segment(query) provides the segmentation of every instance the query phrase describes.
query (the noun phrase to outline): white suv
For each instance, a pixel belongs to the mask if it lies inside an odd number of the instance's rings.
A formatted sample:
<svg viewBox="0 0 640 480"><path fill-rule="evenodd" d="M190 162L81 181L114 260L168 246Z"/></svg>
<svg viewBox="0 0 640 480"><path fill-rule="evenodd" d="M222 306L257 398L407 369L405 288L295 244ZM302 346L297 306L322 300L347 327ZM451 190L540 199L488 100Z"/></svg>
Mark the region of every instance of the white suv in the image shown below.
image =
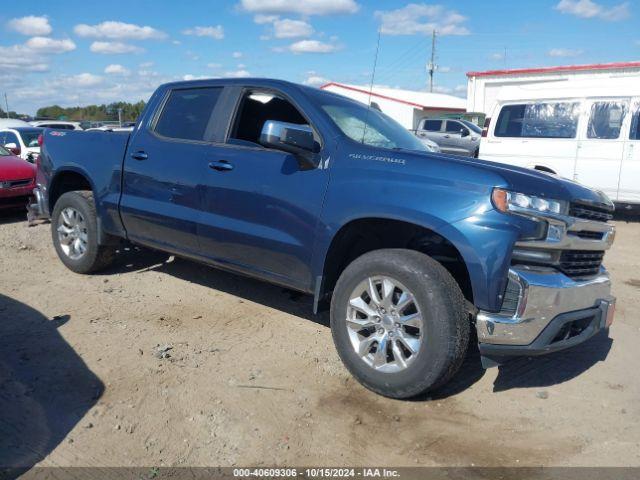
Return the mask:
<svg viewBox="0 0 640 480"><path fill-rule="evenodd" d="M0 144L17 156L19 156L25 160L32 161L34 156L40 154L40 147L38 141L38 137L44 130L36 127L16 127L14 128L8 128L0 129Z"/></svg>

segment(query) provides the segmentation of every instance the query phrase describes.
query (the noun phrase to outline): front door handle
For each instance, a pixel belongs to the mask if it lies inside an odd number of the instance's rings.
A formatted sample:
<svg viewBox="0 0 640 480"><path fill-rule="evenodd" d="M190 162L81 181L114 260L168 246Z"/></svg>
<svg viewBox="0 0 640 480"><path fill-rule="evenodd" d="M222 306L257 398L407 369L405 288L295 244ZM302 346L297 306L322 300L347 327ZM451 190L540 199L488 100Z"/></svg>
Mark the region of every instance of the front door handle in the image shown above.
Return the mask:
<svg viewBox="0 0 640 480"><path fill-rule="evenodd" d="M443 139L444 138L448 138L446 139L450 138L450 135L444 135Z"/></svg>
<svg viewBox="0 0 640 480"><path fill-rule="evenodd" d="M219 160L221 161L216 161L209 163L209 168L210 168L217 171L229 171L233 170L234 166L232 164L225 160Z"/></svg>
<svg viewBox="0 0 640 480"><path fill-rule="evenodd" d="M131 154L131 158L132 158L139 161L146 160L148 159L148 155L143 151L138 151Z"/></svg>

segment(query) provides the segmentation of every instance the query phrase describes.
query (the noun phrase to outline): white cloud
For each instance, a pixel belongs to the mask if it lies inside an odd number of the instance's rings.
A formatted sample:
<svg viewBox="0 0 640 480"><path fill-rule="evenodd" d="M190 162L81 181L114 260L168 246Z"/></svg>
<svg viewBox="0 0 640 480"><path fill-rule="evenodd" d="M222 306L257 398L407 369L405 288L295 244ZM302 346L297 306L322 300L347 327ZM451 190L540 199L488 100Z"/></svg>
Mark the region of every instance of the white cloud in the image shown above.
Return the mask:
<svg viewBox="0 0 640 480"><path fill-rule="evenodd" d="M236 59L242 58L243 57L243 53L239 51L236 51L232 53L232 57Z"/></svg>
<svg viewBox="0 0 640 480"><path fill-rule="evenodd" d="M279 16L275 15L269 15L259 14L254 16L254 22L259 25L272 23L279 19Z"/></svg>
<svg viewBox="0 0 640 480"><path fill-rule="evenodd" d="M0 46L0 71L5 72L44 72L48 71L49 67L48 63L37 53L29 49L23 45L15 45L6 47Z"/></svg>
<svg viewBox="0 0 640 480"><path fill-rule="evenodd" d="M551 57L565 57L563 58L571 57L575 57L580 56L583 52L583 50L577 50L561 48L555 48L548 50L547 55Z"/></svg>
<svg viewBox="0 0 640 480"><path fill-rule="evenodd" d="M252 13L269 15L278 14L296 14L308 16L315 15L348 14L354 13L359 9L359 5L353 0L299 0L295 1L287 0L240 0L240 7L244 10Z"/></svg>
<svg viewBox="0 0 640 480"><path fill-rule="evenodd" d="M74 27L74 32L81 37L120 39L144 40L149 39L162 39L166 37L166 34L149 26L142 26L116 21L106 21L95 25L79 24Z"/></svg>
<svg viewBox="0 0 640 480"><path fill-rule="evenodd" d="M310 37L314 32L313 27L308 23L302 20L283 19L281 20L278 19L273 22L274 32L274 36L279 39L286 38L291 38Z"/></svg>
<svg viewBox="0 0 640 480"><path fill-rule="evenodd" d="M119 64L110 64L105 68L104 73L112 75L117 75L126 76L130 74L129 70L123 66Z"/></svg>
<svg viewBox="0 0 640 480"><path fill-rule="evenodd" d="M459 93L465 93L465 95L468 91L468 86L465 84L459 84L461 85L457 85L454 89L454 92Z"/></svg>
<svg viewBox="0 0 640 480"><path fill-rule="evenodd" d="M381 21L381 33L389 35L413 35L418 34L431 35L434 30L440 35L468 35L470 32L464 24L468 18L455 11L447 9L441 5L417 4L411 3L402 8L388 11L376 11L374 16Z"/></svg>
<svg viewBox="0 0 640 480"><path fill-rule="evenodd" d="M561 0L554 8L562 13L576 16L582 18L597 18L608 21L618 21L630 18L629 3L625 2L608 8L601 5L591 0Z"/></svg>
<svg viewBox="0 0 640 480"><path fill-rule="evenodd" d="M320 53L324 54L328 53L332 53L338 50L338 47L332 44L322 42L318 40L302 40L291 44L288 48L288 50L295 54L314 53Z"/></svg>
<svg viewBox="0 0 640 480"><path fill-rule="evenodd" d="M82 73L80 74L60 77L60 78L53 81L64 86L79 88L83 88L92 87L101 84L103 81L103 77L89 73Z"/></svg>
<svg viewBox="0 0 640 480"><path fill-rule="evenodd" d="M21 34L26 35L45 36L51 34L52 28L47 17L43 16L38 16L31 15L13 19L8 22L9 28Z"/></svg>
<svg viewBox="0 0 640 480"><path fill-rule="evenodd" d="M330 83L330 80L318 74L314 71L307 72L307 76L303 83L305 85L317 87L325 84Z"/></svg>
<svg viewBox="0 0 640 480"><path fill-rule="evenodd" d="M68 39L54 39L47 37L36 36L29 39L25 44L26 47L33 51L45 53L63 53L75 50L76 46L72 40Z"/></svg>
<svg viewBox="0 0 640 480"><path fill-rule="evenodd" d="M0 46L0 71L5 72L44 72L49 71L48 56L52 54L58 54L68 52L73 50L77 47L71 40L65 39L60 40L43 37L32 37L23 44L8 46Z"/></svg>
<svg viewBox="0 0 640 480"><path fill-rule="evenodd" d="M102 54L118 54L139 53L144 50L136 46L120 42L112 42L96 41L91 44L90 49L92 52Z"/></svg>
<svg viewBox="0 0 640 480"><path fill-rule="evenodd" d="M155 63L151 61L147 61L139 64L139 67L145 69L152 67L154 64Z"/></svg>
<svg viewBox="0 0 640 480"><path fill-rule="evenodd" d="M497 61L503 61L505 58L505 56L504 52L495 52L497 53L493 53L488 57L492 60Z"/></svg>
<svg viewBox="0 0 640 480"><path fill-rule="evenodd" d="M184 30L182 33L185 35L189 35L201 37L209 37L218 40L222 40L224 37L224 28L220 25L215 26L198 26Z"/></svg>
<svg viewBox="0 0 640 480"><path fill-rule="evenodd" d="M144 77L149 78L158 77L159 75L159 73L154 71L144 69L140 69L137 73L140 77Z"/></svg>
<svg viewBox="0 0 640 480"><path fill-rule="evenodd" d="M209 68L215 69L223 67L222 66L222 64L218 63L208 63L207 66Z"/></svg>
<svg viewBox="0 0 640 480"><path fill-rule="evenodd" d="M190 74L185 74L187 75L183 75L182 80L186 81L203 79L210 78L206 76L198 76Z"/></svg>
<svg viewBox="0 0 640 480"><path fill-rule="evenodd" d="M244 69L240 69L240 70L225 72L223 77L232 78L238 78L249 77L251 76L250 72Z"/></svg>

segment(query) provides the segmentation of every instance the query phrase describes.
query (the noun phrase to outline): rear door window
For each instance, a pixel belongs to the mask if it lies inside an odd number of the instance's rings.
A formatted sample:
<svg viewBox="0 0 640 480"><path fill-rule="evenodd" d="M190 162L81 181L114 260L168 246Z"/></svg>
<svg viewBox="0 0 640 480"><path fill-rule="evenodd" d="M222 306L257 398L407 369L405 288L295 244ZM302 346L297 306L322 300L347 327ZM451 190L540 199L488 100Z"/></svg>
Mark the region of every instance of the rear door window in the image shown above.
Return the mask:
<svg viewBox="0 0 640 480"><path fill-rule="evenodd" d="M499 114L494 133L496 137L556 138L575 138L576 136L579 114L579 102L537 103L509 105L503 107Z"/></svg>
<svg viewBox="0 0 640 480"><path fill-rule="evenodd" d="M459 133L462 128L462 126L459 122L455 121L447 121L445 131L448 133Z"/></svg>
<svg viewBox="0 0 640 480"><path fill-rule="evenodd" d="M155 132L161 136L178 139L200 141L208 140L206 135L214 109L222 91L222 87L207 87L203 88L196 88L172 90L155 125Z"/></svg>
<svg viewBox="0 0 640 480"><path fill-rule="evenodd" d="M428 131L435 132L439 132L441 129L442 125L442 121L440 120L425 120L423 126L423 130Z"/></svg>
<svg viewBox="0 0 640 480"><path fill-rule="evenodd" d="M592 105L587 132L587 138L592 139L618 139L625 116L627 110L627 106L626 102L614 101L608 101L604 102L596 102Z"/></svg>
<svg viewBox="0 0 640 480"><path fill-rule="evenodd" d="M468 128L463 124L461 122L455 121L450 121L450 120L446 122L446 132L449 133L455 133L459 134L462 130L466 130L468 133Z"/></svg>

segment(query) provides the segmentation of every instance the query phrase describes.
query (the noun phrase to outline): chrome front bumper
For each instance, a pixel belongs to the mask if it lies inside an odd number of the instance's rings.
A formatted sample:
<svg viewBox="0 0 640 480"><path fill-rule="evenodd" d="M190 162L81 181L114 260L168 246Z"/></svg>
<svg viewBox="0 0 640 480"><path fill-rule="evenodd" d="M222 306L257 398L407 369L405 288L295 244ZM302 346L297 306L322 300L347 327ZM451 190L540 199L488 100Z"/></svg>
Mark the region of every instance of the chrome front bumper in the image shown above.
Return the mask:
<svg viewBox="0 0 640 480"><path fill-rule="evenodd" d="M517 305L514 314L510 316L480 311L475 320L479 344L514 346L528 346L533 344L554 321L559 329L565 322L559 320L571 321L579 318L582 311L585 317L590 315L598 318L594 320L598 330L605 327L608 316L613 313L615 299L611 294L611 283L608 272L602 267L599 276L588 280L580 281L573 280L558 271L545 271L523 268L512 268L509 272L510 281L516 283L519 289ZM539 343L535 346L548 350L553 350L549 346Z"/></svg>

